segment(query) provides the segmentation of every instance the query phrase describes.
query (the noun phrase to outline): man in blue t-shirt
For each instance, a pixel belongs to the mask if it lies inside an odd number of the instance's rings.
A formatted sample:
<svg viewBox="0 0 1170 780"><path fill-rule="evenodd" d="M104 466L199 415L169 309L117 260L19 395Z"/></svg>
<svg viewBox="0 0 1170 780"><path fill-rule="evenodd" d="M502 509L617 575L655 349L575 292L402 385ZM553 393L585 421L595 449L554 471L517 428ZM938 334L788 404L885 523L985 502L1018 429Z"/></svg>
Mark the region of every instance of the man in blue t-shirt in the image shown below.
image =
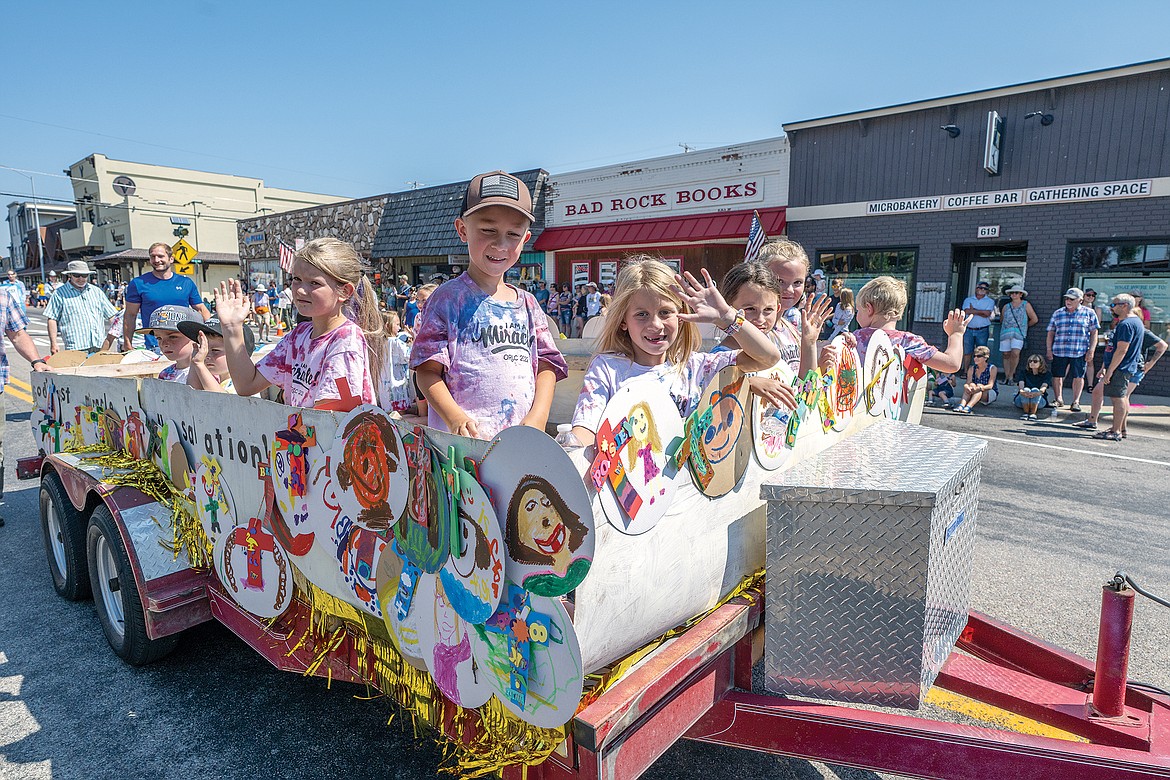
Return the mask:
<svg viewBox="0 0 1170 780"><path fill-rule="evenodd" d="M1140 367L1144 328L1142 317L1134 312L1136 301L1130 294L1121 293L1113 296L1110 308L1114 317L1114 329L1104 351L1102 368L1098 375L1098 382L1094 394L1094 407L1106 397L1111 400L1113 410L1111 430L1097 432L1093 438L1114 441L1121 441L1129 409L1128 385L1132 377L1138 373ZM1079 427L1090 427L1082 423ZM1100 401L1096 397L1100 393Z"/></svg>
<svg viewBox="0 0 1170 780"><path fill-rule="evenodd" d="M192 279L174 272L172 251L169 245L161 242L152 244L148 252L152 270L133 280L128 284L125 293L125 310L123 322L124 344L131 344L135 330L139 329L138 320L140 314L144 328L150 321L150 316L157 307L164 305L188 306L198 311L205 321L211 317L211 313L203 302L198 290ZM152 335L146 335L146 347L157 351L157 341Z"/></svg>

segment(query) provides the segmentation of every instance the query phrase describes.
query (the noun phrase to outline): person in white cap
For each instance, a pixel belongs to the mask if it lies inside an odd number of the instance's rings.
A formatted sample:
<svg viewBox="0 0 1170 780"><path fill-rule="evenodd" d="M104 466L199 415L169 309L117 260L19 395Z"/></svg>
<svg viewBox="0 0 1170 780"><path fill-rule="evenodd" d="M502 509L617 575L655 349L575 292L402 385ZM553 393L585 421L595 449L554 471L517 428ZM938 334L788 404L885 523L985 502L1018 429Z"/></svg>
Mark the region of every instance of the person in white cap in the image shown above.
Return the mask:
<svg viewBox="0 0 1170 780"><path fill-rule="evenodd" d="M61 349L91 352L98 351L104 342L109 322L116 312L108 297L101 289L89 282L89 277L96 272L83 260L69 262L65 272L69 282L61 287L51 297L45 312L47 320L51 354L55 354Z"/></svg>
<svg viewBox="0 0 1170 780"><path fill-rule="evenodd" d="M48 277L49 281L47 289L47 294L50 296L63 286L64 286L64 282L61 281L56 271L49 271Z"/></svg>

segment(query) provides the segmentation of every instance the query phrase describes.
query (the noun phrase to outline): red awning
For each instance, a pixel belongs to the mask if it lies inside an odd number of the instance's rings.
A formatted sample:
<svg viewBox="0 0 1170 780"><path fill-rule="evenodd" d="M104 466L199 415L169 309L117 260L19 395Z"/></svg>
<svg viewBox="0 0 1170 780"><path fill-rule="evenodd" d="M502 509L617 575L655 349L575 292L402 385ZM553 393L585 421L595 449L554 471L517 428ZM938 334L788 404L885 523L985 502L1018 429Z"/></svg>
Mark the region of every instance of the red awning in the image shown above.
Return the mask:
<svg viewBox="0 0 1170 780"><path fill-rule="evenodd" d="M554 251L573 248L616 247L724 239L741 239L746 243L753 212L749 210L702 215L604 223L591 225L548 228L543 231L533 246L533 251ZM786 208L759 209L760 218L766 234L772 236L782 234L786 223Z"/></svg>

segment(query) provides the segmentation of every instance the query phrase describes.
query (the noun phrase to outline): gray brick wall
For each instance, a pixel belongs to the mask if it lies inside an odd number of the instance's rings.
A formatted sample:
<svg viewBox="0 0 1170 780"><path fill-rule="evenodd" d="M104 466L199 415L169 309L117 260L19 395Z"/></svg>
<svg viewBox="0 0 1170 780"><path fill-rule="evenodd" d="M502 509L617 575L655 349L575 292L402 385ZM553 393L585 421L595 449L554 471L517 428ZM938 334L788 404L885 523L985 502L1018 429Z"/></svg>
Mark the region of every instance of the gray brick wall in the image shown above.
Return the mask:
<svg viewBox="0 0 1170 780"><path fill-rule="evenodd" d="M1066 253L1070 242L1159 238L1164 242L1170 235L1170 197L1118 201L1037 206L789 222L787 231L790 238L802 244L814 262L818 252L912 246L919 250L915 282L950 282L954 249L958 245L996 244L1027 242L1027 285L1030 300L1040 319L1040 325L1030 331L1026 350L1043 352L1047 319L1061 303L1062 294L1072 281ZM1170 397L1170 361L1161 361L1141 387L1141 393ZM943 335L940 324L915 322L913 329L934 343L942 343ZM1000 225L1000 238L980 241L974 237L980 225ZM965 295L951 289L948 305L954 307ZM1159 305L1170 306L1170 300Z"/></svg>

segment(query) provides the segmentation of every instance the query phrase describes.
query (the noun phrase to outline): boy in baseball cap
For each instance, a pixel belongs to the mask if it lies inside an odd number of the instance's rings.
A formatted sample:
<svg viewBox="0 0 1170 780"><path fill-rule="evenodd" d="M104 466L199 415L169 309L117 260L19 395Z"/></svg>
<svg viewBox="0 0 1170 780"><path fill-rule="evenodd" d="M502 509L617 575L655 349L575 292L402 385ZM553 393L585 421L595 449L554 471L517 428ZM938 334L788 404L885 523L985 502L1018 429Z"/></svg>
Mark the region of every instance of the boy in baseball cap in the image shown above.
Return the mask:
<svg viewBox="0 0 1170 780"><path fill-rule="evenodd" d="M469 263L466 273L444 283L433 292L418 323L410 360L418 387L428 402L428 426L460 435L490 439L505 427L524 424L544 430L556 381L567 376L567 366L548 330L547 319L534 295L504 282L504 273L518 262L534 220L532 196L524 182L500 170L475 176L468 184L455 228L460 240L468 245Z"/></svg>
<svg viewBox="0 0 1170 780"><path fill-rule="evenodd" d="M187 381L188 385L196 389L229 393L235 392L230 380L223 334L218 315L213 317L204 323L200 317L195 321L186 321L179 324L179 330L192 346L191 371ZM255 336L247 325L242 328L245 349L250 355L255 346Z"/></svg>
<svg viewBox="0 0 1170 780"><path fill-rule="evenodd" d="M202 318L197 311L189 307L176 305L163 305L152 311L148 326L134 331L135 334L152 336L157 340L160 350L164 357L175 362L162 370L157 378L163 381L187 382L193 351L193 343L179 331L179 324L185 322L202 322Z"/></svg>

